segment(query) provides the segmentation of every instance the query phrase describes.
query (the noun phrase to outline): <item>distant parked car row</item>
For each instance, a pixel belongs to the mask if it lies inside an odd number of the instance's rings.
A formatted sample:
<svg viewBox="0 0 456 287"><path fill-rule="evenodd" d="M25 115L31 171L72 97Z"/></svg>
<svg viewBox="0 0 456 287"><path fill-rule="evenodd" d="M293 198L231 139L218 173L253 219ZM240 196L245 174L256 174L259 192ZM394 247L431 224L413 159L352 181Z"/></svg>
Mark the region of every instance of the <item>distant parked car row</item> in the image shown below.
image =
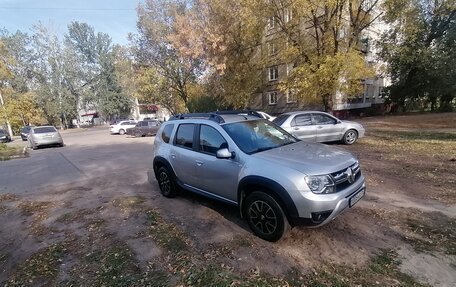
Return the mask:
<svg viewBox="0 0 456 287"><path fill-rule="evenodd" d="M2 129L0 129L0 143L4 143L12 141L11 140L11 138L8 132Z"/></svg>
<svg viewBox="0 0 456 287"><path fill-rule="evenodd" d="M129 120L121 121L116 124L110 126L110 134L118 134L123 135L125 134L136 137L151 136L155 136L161 124L160 121L151 119L153 120L143 120L137 122L133 120Z"/></svg>
<svg viewBox="0 0 456 287"><path fill-rule="evenodd" d="M275 117L261 111L245 110L247 111L236 111L239 115L252 116L265 119L271 121L300 140L315 142L327 142L340 141L348 145L355 143L357 139L364 136L365 130L361 124L349 121L342 121L335 117L327 113L318 111L305 111L289 112ZM152 136L156 134L161 124L158 120L145 120L137 122L133 120L125 120L110 126L110 130L111 134L126 134L137 137L144 136ZM228 113L232 114L234 111L216 111L215 114L223 115Z"/></svg>

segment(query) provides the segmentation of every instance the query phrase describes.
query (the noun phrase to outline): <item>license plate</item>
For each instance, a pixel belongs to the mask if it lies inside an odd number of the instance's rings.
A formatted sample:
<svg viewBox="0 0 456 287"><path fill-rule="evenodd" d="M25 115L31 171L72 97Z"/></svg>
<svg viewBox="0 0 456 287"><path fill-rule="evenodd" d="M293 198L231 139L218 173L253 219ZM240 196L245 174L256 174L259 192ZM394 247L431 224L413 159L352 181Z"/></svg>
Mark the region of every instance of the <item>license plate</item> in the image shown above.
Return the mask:
<svg viewBox="0 0 456 287"><path fill-rule="evenodd" d="M357 203L365 194L365 190L364 188L358 192L349 199L349 206L351 207Z"/></svg>

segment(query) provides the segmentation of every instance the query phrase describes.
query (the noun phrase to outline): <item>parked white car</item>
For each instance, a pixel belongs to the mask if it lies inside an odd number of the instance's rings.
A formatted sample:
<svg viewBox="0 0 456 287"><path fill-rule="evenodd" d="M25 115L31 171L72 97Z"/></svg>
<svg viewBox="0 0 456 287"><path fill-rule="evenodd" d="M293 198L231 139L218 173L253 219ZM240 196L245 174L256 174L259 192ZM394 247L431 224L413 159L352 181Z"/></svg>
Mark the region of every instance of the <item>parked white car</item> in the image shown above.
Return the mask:
<svg viewBox="0 0 456 287"><path fill-rule="evenodd" d="M135 127L137 123L133 120L124 120L126 121L121 121L115 124L110 126L110 133L113 134L117 134L124 135L127 129Z"/></svg>

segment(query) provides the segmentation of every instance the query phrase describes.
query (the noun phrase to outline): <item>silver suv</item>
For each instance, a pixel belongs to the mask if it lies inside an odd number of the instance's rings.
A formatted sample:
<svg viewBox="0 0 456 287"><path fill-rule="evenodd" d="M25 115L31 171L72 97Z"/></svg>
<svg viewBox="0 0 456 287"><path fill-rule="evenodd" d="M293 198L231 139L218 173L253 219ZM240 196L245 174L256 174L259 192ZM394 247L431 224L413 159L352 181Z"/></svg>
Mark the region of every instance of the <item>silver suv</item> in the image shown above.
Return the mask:
<svg viewBox="0 0 456 287"><path fill-rule="evenodd" d="M162 125L155 140L154 149L153 172L157 180L162 194L166 197L174 197L180 189L190 191L237 206L252 230L259 237L269 241L278 241L290 227L299 225L314 226L321 226L329 222L344 211L358 202L365 195L365 181L356 158L350 153L341 149L321 144L301 141L273 123L266 120L247 115L209 113L211 114L195 114L177 115ZM150 170L149 180L154 176Z"/></svg>

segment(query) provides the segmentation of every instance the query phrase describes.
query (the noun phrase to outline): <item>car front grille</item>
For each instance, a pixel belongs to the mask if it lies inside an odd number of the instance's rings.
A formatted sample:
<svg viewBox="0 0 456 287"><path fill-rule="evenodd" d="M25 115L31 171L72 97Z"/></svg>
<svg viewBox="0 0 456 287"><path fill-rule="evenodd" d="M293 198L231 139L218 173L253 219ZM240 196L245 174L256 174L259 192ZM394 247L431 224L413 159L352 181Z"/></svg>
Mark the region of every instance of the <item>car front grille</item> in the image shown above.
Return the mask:
<svg viewBox="0 0 456 287"><path fill-rule="evenodd" d="M361 172L360 167L358 162L356 162L356 163L342 170L332 173L331 175L335 183L336 187L336 192L342 191L343 190L350 186L360 178L361 174ZM348 170L351 169L351 172ZM350 177L350 173L352 174Z"/></svg>

